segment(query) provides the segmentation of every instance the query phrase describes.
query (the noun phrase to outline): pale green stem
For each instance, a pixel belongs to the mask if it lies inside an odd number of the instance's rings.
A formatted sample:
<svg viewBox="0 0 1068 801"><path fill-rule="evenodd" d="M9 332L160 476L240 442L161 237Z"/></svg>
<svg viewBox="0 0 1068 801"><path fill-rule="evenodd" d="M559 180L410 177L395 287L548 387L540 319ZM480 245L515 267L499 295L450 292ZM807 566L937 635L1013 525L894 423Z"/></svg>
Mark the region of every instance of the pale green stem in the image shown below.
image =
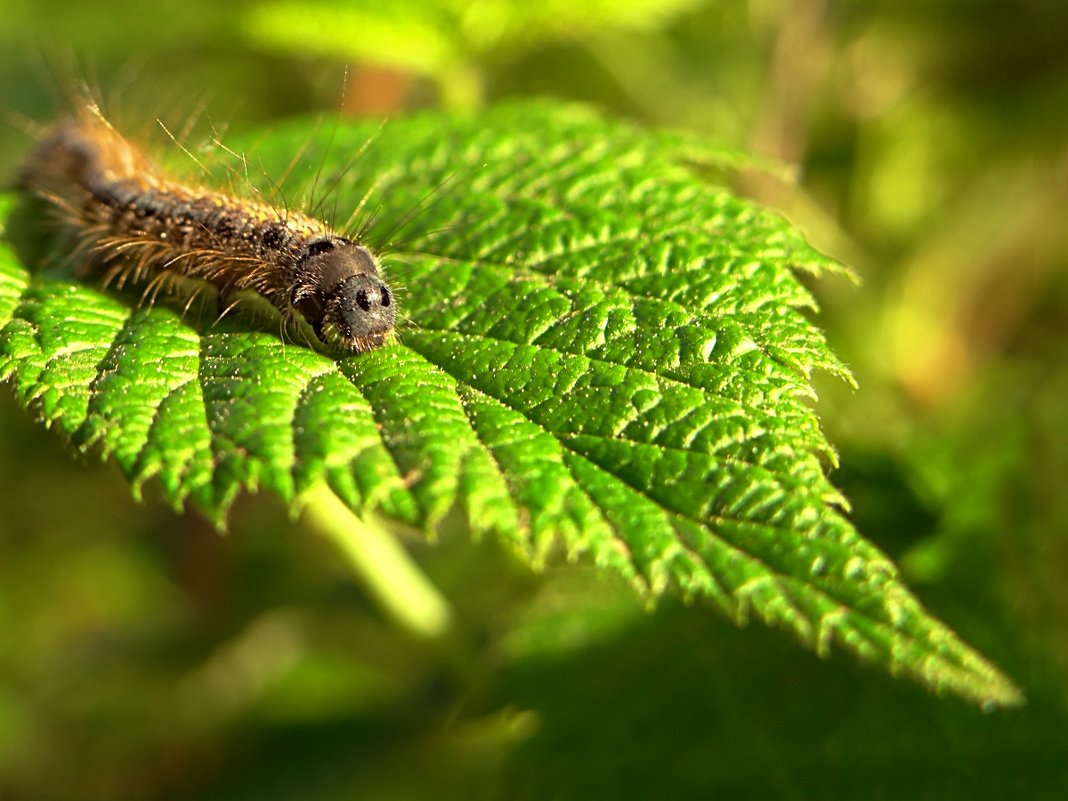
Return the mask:
<svg viewBox="0 0 1068 801"><path fill-rule="evenodd" d="M305 492L301 498L301 514L305 523L336 545L347 560L357 579L383 611L412 634L425 639L440 639L449 631L452 621L452 610L437 589L415 564L395 536L376 520L358 517L324 483Z"/></svg>

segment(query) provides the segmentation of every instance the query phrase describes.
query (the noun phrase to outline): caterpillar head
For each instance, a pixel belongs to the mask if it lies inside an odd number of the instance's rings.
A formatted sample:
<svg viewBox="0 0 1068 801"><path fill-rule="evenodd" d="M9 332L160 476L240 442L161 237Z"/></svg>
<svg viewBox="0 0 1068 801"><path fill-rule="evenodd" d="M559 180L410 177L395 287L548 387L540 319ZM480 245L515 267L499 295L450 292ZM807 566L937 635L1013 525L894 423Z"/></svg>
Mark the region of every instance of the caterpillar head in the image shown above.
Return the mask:
<svg viewBox="0 0 1068 801"><path fill-rule="evenodd" d="M306 318L322 341L347 351L362 352L375 349L383 345L394 329L396 310L391 291L379 275L377 261L369 249L341 237L324 236L310 240L305 246L297 263L292 303Z"/></svg>

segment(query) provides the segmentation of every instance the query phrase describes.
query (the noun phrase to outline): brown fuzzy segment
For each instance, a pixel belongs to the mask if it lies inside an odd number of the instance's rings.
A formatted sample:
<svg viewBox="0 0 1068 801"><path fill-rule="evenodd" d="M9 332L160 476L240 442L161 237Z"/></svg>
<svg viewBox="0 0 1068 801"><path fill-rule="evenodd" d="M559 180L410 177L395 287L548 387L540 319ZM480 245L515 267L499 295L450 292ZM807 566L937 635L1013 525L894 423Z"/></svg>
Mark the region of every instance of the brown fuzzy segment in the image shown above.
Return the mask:
<svg viewBox="0 0 1068 801"><path fill-rule="evenodd" d="M83 260L85 272L102 271L105 282L146 284L146 291L156 291L170 278L190 278L210 283L224 296L248 289L262 295L286 316L299 309L319 336L347 350L368 350L382 345L392 331L395 312L389 290L379 277L378 262L367 249L331 232L324 223L297 212L282 212L269 205L169 181L91 105L80 114L58 124L44 136L19 173L19 186L50 203L76 240L75 257Z"/></svg>

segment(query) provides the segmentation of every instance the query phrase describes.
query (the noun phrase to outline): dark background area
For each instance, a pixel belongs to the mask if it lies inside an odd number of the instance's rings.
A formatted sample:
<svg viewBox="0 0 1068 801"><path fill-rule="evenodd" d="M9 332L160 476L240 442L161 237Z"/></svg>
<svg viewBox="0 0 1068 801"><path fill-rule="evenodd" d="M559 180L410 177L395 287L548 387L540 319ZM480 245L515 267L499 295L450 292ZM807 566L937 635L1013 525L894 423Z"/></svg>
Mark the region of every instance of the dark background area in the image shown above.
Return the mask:
<svg viewBox="0 0 1068 801"><path fill-rule="evenodd" d="M0 131L0 171L9 176L32 142L18 120L47 121L64 110L55 90L75 74L98 86L128 117L144 121L203 103L214 119L244 132L296 114L392 114L419 108L478 108L508 97L538 95L584 101L647 126L681 128L797 165L798 182L748 179L742 187L801 224L816 244L859 270L861 287L833 278L815 287L824 308L818 322L857 375L860 390L820 379L820 416L842 459L834 479L852 501L858 529L893 557L929 608L1019 682L1029 699L1024 709L986 713L837 656L823 661L759 625L739 631L706 608L667 601L650 614L619 584L573 566L534 576L490 544L450 535L434 546L410 542L415 558L456 609L462 629L450 651L413 640L371 606L329 545L292 525L280 503L264 495L240 499L225 537L193 513L179 516L152 498L137 504L115 469L73 452L0 392L0 798L513 799L795 798L806 799L1065 798L1068 788L1068 163L1068 5L1059 2L758 0L748 2L543 0L538 2L107 3L0 0L0 97L13 122Z"/></svg>

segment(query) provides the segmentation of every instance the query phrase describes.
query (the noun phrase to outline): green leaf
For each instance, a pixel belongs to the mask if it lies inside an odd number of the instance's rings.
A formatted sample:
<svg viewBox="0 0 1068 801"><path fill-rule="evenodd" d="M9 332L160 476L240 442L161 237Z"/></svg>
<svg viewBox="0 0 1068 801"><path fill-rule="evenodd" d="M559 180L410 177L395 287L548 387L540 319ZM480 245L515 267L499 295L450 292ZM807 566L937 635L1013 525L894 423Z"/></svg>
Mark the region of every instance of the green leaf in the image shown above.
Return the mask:
<svg viewBox="0 0 1068 801"><path fill-rule="evenodd" d="M443 98L459 107L473 103L481 91L480 67L495 57L513 60L533 46L550 39L576 40L604 36L607 32L655 30L702 4L699 0L527 0L521 3L504 0L399 0L389 3L366 0L268 0L249 6L239 27L255 46L277 50L304 58L313 55L393 68L435 79Z"/></svg>
<svg viewBox="0 0 1068 801"><path fill-rule="evenodd" d="M308 54L340 56L436 75L458 60L480 56L499 48L515 48L553 36L578 36L610 29L641 30L655 29L701 4L699 0L632 0L624 4L610 0L530 0L521 4L505 0L402 0L389 4L364 0L296 2L289 0L269 0L253 5L247 12L244 28L257 44Z"/></svg>
<svg viewBox="0 0 1068 801"><path fill-rule="evenodd" d="M339 178L322 205L346 217L370 191L379 224L367 236L372 245L390 245L397 222L408 220L386 264L405 318L398 342L372 353L336 359L278 338L277 324L183 313L180 305L139 306L136 295L109 293L50 271L31 273L6 251L0 266L0 375L10 377L20 398L81 448L95 447L112 458L137 490L152 477L175 506L190 502L220 519L240 489L268 489L290 502L326 483L358 515L373 512L431 531L453 510L463 513L474 535L493 534L540 567L558 547L622 577L650 599L667 591L707 600L741 623L754 615L826 655L833 642L896 673L989 705L1018 702L1018 690L919 605L887 558L859 536L843 514L844 501L824 473L835 457L809 404L813 369L849 375L802 312L816 305L796 273L840 271L778 216L698 176L693 162L731 162L732 155L679 136L639 131L573 107L521 103L470 116L423 115L390 123L345 125L332 132L301 125L271 131L248 161L277 176L302 147L302 166L282 191L290 201L311 194L319 172ZM352 166L349 158L373 137Z"/></svg>

